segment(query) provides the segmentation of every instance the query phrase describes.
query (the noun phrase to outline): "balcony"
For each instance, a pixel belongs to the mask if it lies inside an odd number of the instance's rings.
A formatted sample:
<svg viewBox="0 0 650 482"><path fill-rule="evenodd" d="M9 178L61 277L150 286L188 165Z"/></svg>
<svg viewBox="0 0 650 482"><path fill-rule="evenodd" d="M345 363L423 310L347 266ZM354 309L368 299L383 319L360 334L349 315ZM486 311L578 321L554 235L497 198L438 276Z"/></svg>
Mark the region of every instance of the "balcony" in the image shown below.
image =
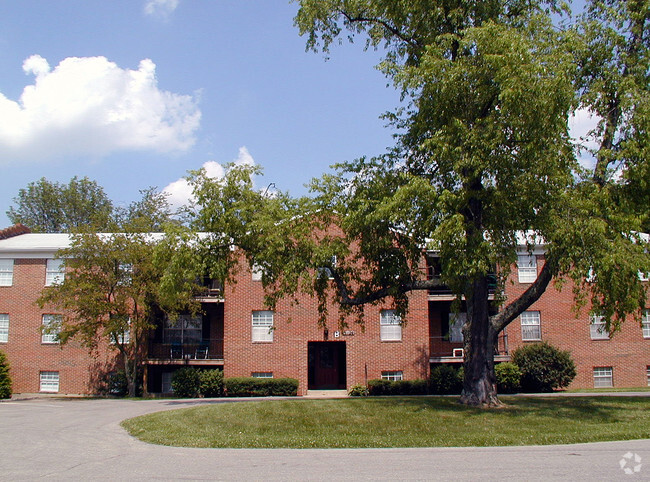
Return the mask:
<svg viewBox="0 0 650 482"><path fill-rule="evenodd" d="M461 341L455 342L449 341L449 337L430 336L430 363L462 363L464 360L463 344ZM495 347L494 362L503 362L510 361L510 356L508 350L508 345L507 334L501 333L497 339L497 344Z"/></svg>
<svg viewBox="0 0 650 482"><path fill-rule="evenodd" d="M150 365L223 365L223 349L224 343L223 338L213 338L211 339L205 339L200 342L188 343L165 343L153 341L149 343L148 350L148 357L146 363Z"/></svg>

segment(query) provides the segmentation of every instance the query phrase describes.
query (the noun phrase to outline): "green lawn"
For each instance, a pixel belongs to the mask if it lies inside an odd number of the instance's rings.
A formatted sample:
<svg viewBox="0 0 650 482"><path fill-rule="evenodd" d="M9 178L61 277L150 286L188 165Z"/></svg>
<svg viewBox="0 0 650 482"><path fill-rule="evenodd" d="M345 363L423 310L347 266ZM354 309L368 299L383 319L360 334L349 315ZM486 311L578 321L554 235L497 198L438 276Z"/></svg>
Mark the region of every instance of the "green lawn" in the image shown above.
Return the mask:
<svg viewBox="0 0 650 482"><path fill-rule="evenodd" d="M642 397L571 397L525 398L504 396L505 408L485 410L469 408L459 405L454 397L398 397L325 400L300 400L258 401L216 404L156 413L124 421L122 425L131 434L146 442L173 446L237 448L332 448L397 447L488 446L562 444L650 438L650 399Z"/></svg>

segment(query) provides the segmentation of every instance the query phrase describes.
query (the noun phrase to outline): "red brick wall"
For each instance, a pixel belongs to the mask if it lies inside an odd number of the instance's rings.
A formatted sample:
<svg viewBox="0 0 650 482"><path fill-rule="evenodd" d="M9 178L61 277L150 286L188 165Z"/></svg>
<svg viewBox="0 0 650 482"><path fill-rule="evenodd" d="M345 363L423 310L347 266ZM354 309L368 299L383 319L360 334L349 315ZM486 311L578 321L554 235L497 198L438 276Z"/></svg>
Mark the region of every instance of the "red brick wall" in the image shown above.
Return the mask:
<svg viewBox="0 0 650 482"><path fill-rule="evenodd" d="M74 341L62 347L58 344L41 344L42 314L57 314L55 310L46 307L42 309L35 303L45 283L46 259L15 259L14 264L13 285L9 287L0 287L0 313L9 314L9 334L7 343L0 343L0 349L6 354L11 366L10 371L14 393L39 393L40 371L59 371L59 394L89 394L95 392L95 383L101 375L112 367L113 354L104 347L95 356L90 356L87 350Z"/></svg>
<svg viewBox="0 0 650 482"><path fill-rule="evenodd" d="M644 339L641 326L630 317L622 324L620 332L613 333L610 340L592 340L590 334L590 323L589 306L585 307L577 315L573 308L574 304L571 282L565 282L560 292L556 285L551 285L537 302L528 309L532 311L539 311L541 322L541 339L561 349L570 351L577 368L577 376L569 388L594 388L593 367L613 367L613 387L638 387L647 386L646 368L650 365L650 339ZM521 325L519 317L506 328L510 353L517 347L532 342L522 341ZM507 300L513 300L531 285L518 283L516 268L506 286ZM538 272L543 267L543 256L538 256Z"/></svg>
<svg viewBox="0 0 650 482"><path fill-rule="evenodd" d="M252 310L265 310L263 289L261 281L253 281L251 273L245 269L239 274L236 284L227 287L225 292L224 325L224 373L225 377L250 376L252 372L273 372L274 377L291 377L299 380L299 394L305 394L308 386L308 341L326 341L324 330L318 326L317 299L304 295L299 295L299 305L292 305L288 299L279 303L274 314L274 326L273 343L252 343ZM380 378L382 371L402 370L406 379L424 378L428 374L428 312L425 292L412 294L411 309L402 330L402 342L381 342L380 337L380 307L367 307L363 327L352 317L346 320L350 326L342 329L338 327L339 314L336 308L330 304L327 326L329 341L342 341L346 343L347 389L356 384L365 384L367 368L367 379ZM353 331L354 335L344 336L342 331ZM335 331L340 331L340 338L335 337Z"/></svg>

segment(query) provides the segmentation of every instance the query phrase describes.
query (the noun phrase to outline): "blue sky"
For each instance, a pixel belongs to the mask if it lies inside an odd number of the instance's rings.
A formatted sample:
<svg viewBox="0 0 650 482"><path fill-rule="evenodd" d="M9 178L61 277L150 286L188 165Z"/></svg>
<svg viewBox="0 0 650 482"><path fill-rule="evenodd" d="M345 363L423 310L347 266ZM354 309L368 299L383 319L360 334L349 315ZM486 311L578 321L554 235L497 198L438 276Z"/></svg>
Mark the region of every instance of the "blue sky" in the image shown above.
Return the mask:
<svg viewBox="0 0 650 482"><path fill-rule="evenodd" d="M292 23L298 6L285 0L65 0L25 0L0 2L0 196L0 227L10 225L5 213L20 188L42 177L64 183L75 175L96 180L118 206L139 198L139 190L152 186L172 192L172 201L179 202L188 192L181 179L190 170L205 166L217 176L221 165L229 161L254 162L264 167L264 177L256 181L261 188L272 182L281 190L297 195L306 193L305 184L336 162L380 154L394 141L379 116L399 104L399 96L374 67L380 56L374 52L364 52L362 43L332 47L331 60L325 61L324 55L305 51L305 42Z"/></svg>
<svg viewBox="0 0 650 482"><path fill-rule="evenodd" d="M153 185L163 189L207 162L226 163L237 159L262 165L265 177L256 182L262 186L274 181L278 188L296 195L306 193L305 183L324 172L332 163L382 153L393 141L379 115L398 104L398 95L374 67L379 55L362 51L362 45L335 47L328 62L323 55L305 51L305 42L292 23L298 6L283 0L214 0L210 1L168 0L81 0L0 2L0 202L0 227L10 224L5 214L20 188L42 177L65 183L74 175L95 179L116 203L127 203L139 197L139 190Z"/></svg>

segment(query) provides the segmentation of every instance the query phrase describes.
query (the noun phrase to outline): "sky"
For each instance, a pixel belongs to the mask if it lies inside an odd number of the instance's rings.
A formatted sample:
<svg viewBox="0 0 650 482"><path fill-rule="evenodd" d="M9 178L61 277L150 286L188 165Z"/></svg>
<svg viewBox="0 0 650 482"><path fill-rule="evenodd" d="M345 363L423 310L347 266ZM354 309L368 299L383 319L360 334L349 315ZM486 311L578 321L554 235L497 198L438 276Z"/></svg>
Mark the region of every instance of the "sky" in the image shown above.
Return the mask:
<svg viewBox="0 0 650 482"><path fill-rule="evenodd" d="M375 68L380 54L364 51L362 42L333 47L328 61L322 53L305 52L305 42L292 22L298 6L285 0L28 0L0 2L0 228L10 225L5 213L22 187L43 177L53 182L67 183L74 175L98 181L114 204L124 206L140 197L139 191L154 186L169 193L171 203L178 205L190 195L183 179L188 171L203 167L217 177L227 162L257 163L265 172L256 182L261 189L273 182L278 189L296 195L307 194L306 183L326 172L333 163L381 154L393 144L392 131L379 116L399 105L399 95Z"/></svg>

